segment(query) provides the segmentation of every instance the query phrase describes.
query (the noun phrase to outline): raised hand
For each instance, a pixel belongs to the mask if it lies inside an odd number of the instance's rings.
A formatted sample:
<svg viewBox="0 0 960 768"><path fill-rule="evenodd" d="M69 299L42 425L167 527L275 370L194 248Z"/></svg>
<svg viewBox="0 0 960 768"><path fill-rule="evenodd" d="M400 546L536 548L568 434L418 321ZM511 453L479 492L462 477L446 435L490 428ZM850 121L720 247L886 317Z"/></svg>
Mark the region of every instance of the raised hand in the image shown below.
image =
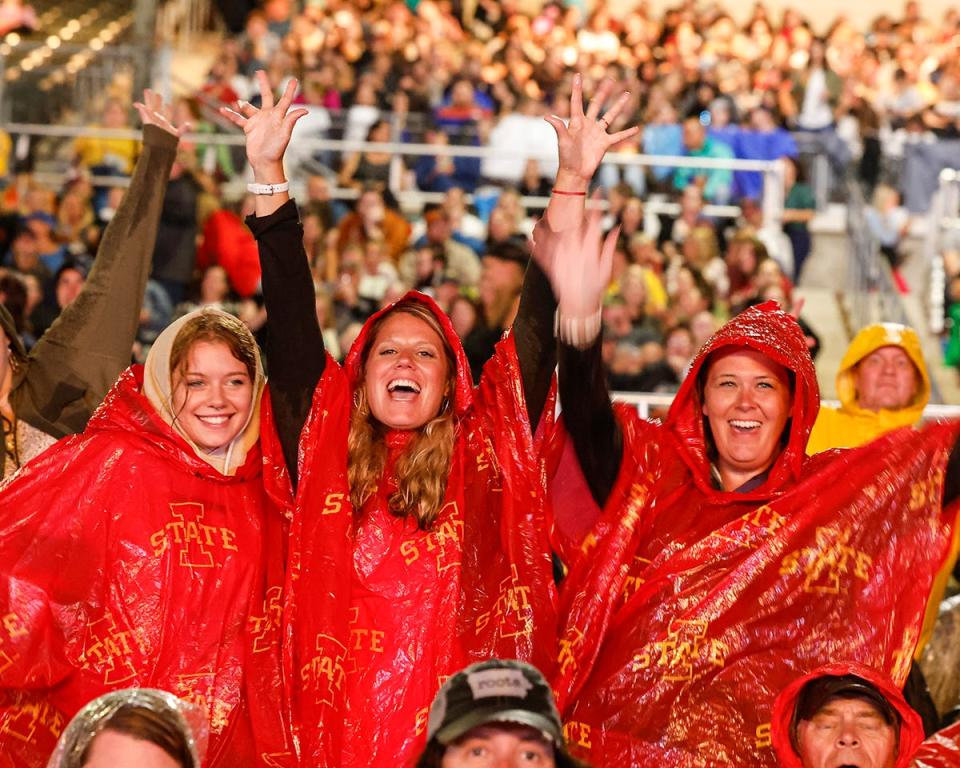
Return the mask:
<svg viewBox="0 0 960 768"><path fill-rule="evenodd" d="M533 234L534 245L533 256L549 279L557 301L561 317L576 319L593 317L600 309L604 295L611 280L613 257L620 227L614 228L601 243L601 228L602 212L596 207L584 216L579 224L559 231L553 230L544 219L538 222Z"/></svg>
<svg viewBox="0 0 960 768"><path fill-rule="evenodd" d="M175 136L179 137L192 130L193 126L190 122L185 122L178 126L173 123L172 112L170 105L165 104L161 95L149 89L144 89L143 102L135 102L134 106L138 112L144 125L153 125Z"/></svg>
<svg viewBox="0 0 960 768"><path fill-rule="evenodd" d="M558 117L552 115L545 118L556 131L558 140L559 164L557 176L557 188L571 187L570 191L584 190L610 147L636 134L640 129L636 126L611 134L607 132L610 124L615 120L629 100L629 93L623 92L606 113L599 118L601 107L609 98L615 86L614 80L608 79L603 81L585 113L583 109L582 76L578 74L574 76L570 102L570 118L567 125Z"/></svg>
<svg viewBox="0 0 960 768"><path fill-rule="evenodd" d="M304 108L289 111L297 88L297 81L291 78L283 94L275 103L273 92L266 74L263 70L258 70L256 74L261 96L261 108L257 108L245 101L238 101L236 111L225 107L220 109L220 113L235 125L243 129L246 137L246 148L247 156L258 182L271 183L282 180L282 159L296 122L309 112ZM274 178L279 170L280 178Z"/></svg>

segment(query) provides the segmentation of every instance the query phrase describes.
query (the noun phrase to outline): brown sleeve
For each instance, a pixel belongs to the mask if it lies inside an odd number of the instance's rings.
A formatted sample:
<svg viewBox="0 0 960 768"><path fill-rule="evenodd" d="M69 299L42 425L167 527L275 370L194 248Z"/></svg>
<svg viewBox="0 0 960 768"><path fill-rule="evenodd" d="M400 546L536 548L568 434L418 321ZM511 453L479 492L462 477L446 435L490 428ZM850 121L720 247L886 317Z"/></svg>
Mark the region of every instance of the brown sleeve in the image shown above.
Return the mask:
<svg viewBox="0 0 960 768"><path fill-rule="evenodd" d="M12 405L17 416L50 435L60 437L81 431L92 413L130 362L166 187L178 144L176 137L154 126L144 126L143 149L135 168L131 183L110 223L105 229L93 267L79 296L60 316L34 347L11 395Z"/></svg>

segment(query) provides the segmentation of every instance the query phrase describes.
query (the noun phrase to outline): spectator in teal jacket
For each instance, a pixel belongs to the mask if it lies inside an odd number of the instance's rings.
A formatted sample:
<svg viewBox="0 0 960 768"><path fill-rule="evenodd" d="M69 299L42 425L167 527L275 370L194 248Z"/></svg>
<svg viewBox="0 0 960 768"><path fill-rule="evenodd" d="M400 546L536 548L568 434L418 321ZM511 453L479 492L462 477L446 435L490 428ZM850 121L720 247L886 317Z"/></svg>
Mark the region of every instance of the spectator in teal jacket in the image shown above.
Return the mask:
<svg viewBox="0 0 960 768"><path fill-rule="evenodd" d="M733 169L707 168L679 168L674 172L673 183L676 190L681 191L691 183L701 186L705 200L717 204L727 204L731 198L733 178ZM701 123L699 117L690 117L683 122L683 141L686 156L700 158L717 158L734 159L734 153L728 146L707 136L706 128Z"/></svg>

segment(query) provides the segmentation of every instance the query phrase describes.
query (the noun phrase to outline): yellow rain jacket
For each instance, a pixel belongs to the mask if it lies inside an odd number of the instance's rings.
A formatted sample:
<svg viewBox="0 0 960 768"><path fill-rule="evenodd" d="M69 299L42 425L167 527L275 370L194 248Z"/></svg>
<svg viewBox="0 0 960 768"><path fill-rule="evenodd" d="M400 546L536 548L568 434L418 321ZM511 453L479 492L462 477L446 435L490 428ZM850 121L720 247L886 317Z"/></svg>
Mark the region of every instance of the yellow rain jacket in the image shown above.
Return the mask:
<svg viewBox="0 0 960 768"><path fill-rule="evenodd" d="M913 329L899 324L879 323L864 327L852 341L845 354L836 378L836 388L841 404L839 408L821 407L807 445L807 454L811 455L832 448L859 446L887 432L900 427L917 424L930 397L930 381L923 359L919 338ZM868 355L883 346L895 346L904 350L914 364L920 376L920 385L911 403L904 409L871 411L858 407L855 383L855 366Z"/></svg>
<svg viewBox="0 0 960 768"><path fill-rule="evenodd" d="M912 328L892 323L879 323L864 327L852 341L845 354L836 378L837 393L841 403L839 408L821 407L807 446L807 454L811 455L831 448L856 447L896 428L918 424L930 396L931 390L929 377L923 358L919 338ZM912 402L902 409L874 412L859 408L854 373L855 366L870 353L884 346L896 346L904 350L914 364L920 376L920 383ZM960 549L960 539L955 535L951 553L933 584L915 656L918 660L932 633L938 616L939 606Z"/></svg>

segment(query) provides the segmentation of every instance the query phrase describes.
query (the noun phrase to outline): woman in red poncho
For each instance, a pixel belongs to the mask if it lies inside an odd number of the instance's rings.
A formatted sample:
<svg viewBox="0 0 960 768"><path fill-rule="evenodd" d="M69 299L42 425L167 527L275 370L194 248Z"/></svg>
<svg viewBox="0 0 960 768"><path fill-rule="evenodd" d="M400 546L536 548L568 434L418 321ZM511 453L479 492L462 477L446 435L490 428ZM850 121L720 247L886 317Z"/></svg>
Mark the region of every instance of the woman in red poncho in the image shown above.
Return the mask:
<svg viewBox="0 0 960 768"><path fill-rule="evenodd" d="M271 422L256 342L243 324L228 314L208 308L186 316L161 333L143 365L125 371L82 434L64 439L22 469L0 491L0 766L43 766L64 726L85 703L110 690L133 686L162 688L200 706L210 719L210 747L205 765L295 765L281 669L280 622L287 523L283 512L286 482L279 446L270 439Z"/></svg>
<svg viewBox="0 0 960 768"><path fill-rule="evenodd" d="M612 408L603 378L596 316L609 274L614 242L608 240L598 261L598 223L592 220L583 228L545 237L536 253L550 276L559 303L560 393L565 425L594 498L603 510L584 535L567 542L569 573L562 586L560 651L554 681L570 739L596 765L773 765L768 716L775 693L800 674L830 661L855 660L885 671L901 686L907 677L932 582L952 543L955 513L940 502L957 498L956 452L946 471L959 428L954 424L935 424L919 432L898 431L860 449L805 458L805 445L819 405L815 373L802 332L794 319L771 304L751 308L724 326L699 352L662 425L645 422L630 408Z"/></svg>
<svg viewBox="0 0 960 768"><path fill-rule="evenodd" d="M430 298L414 292L369 320L341 369L324 353L296 208L283 192L257 198L257 216L247 220L260 245L268 323L267 351L288 467L299 479L291 553L291 591L287 605L293 670L301 685L296 697L303 759L320 766L389 766L410 764L424 745L430 703L443 679L472 661L495 656L548 664L553 655L555 605L550 552L543 521L544 488L536 435L541 413L548 414L553 364L553 303L548 284L535 266L528 273L513 330L502 340L475 390L461 344L447 319ZM631 133L606 135L606 123L597 120L599 103L565 127L556 119L562 147L557 189L569 193L552 201L547 215L557 227L580 216L586 184L607 147ZM247 133L247 152L258 183L283 183L282 155L299 110L286 114L294 94L290 87L276 105L261 73L262 111L242 103L231 117ZM601 103L613 86L608 82L595 100ZM572 103L580 109L579 79Z"/></svg>

